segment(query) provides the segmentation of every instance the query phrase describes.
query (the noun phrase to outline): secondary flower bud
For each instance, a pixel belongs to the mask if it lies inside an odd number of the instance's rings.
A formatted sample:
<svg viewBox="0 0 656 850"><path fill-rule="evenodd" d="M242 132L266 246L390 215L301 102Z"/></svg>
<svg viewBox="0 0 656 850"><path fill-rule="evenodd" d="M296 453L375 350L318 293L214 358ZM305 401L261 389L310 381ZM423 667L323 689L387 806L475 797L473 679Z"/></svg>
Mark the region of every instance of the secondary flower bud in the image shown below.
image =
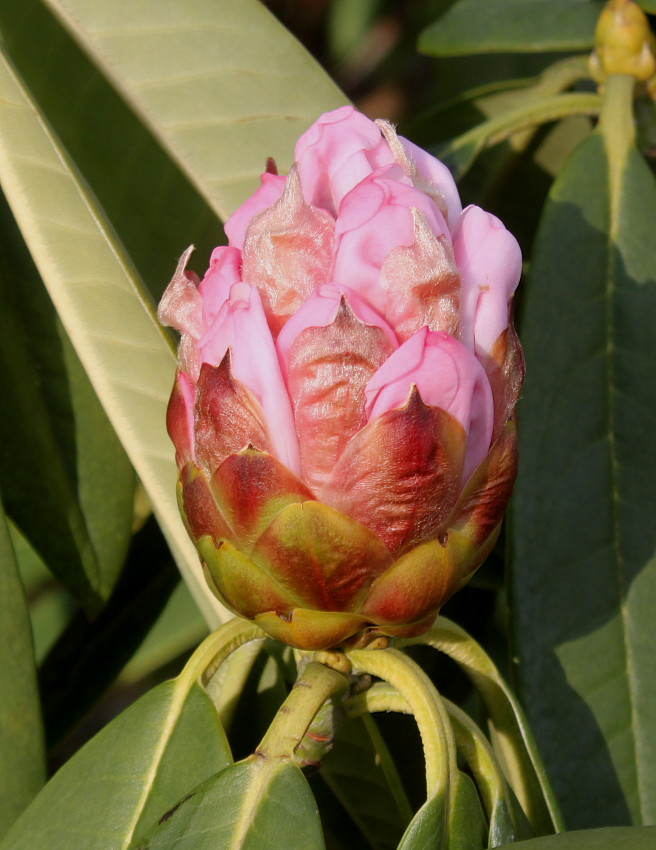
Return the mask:
<svg viewBox="0 0 656 850"><path fill-rule="evenodd" d="M266 173L258 190L226 223L230 245L215 249L203 281L186 271L187 251L160 303L160 319L180 331L180 364L166 419L180 470L180 504L187 528L199 551L209 584L224 604L281 640L304 649L328 648L347 641L362 646L378 635L416 636L428 628L445 600L466 582L493 546L517 468L513 410L524 373L521 350L510 321L511 300L522 268L517 242L496 218L473 206L463 211L454 182L443 165L397 134L387 122L373 123L349 106L322 116L296 143L296 162L287 177Z"/></svg>
<svg viewBox="0 0 656 850"><path fill-rule="evenodd" d="M632 76L639 81L649 80L656 72L656 43L645 14L633 0L609 0L602 11L597 22L595 33L595 49L590 58L590 66L593 77L601 82L610 74L622 74Z"/></svg>

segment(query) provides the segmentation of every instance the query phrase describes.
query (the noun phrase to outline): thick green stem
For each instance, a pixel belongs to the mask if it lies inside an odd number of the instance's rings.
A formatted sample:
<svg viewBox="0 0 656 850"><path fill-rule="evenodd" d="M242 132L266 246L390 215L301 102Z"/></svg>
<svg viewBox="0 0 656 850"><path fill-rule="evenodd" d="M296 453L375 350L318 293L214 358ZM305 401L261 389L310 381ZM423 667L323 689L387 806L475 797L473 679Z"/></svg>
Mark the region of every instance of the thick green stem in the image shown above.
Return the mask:
<svg viewBox="0 0 656 850"><path fill-rule="evenodd" d="M331 668L316 662L310 662L305 667L296 682L292 690L278 712L256 751L256 755L266 758L291 758L296 748L302 740L313 719L325 701L347 685L347 681L342 674Z"/></svg>
<svg viewBox="0 0 656 850"><path fill-rule="evenodd" d="M540 834L563 831L564 827L553 792L550 788L542 762L522 709L490 658L473 638L458 626L445 618L438 617L433 627L421 637L399 641L400 645L425 644L438 649L456 661L470 679L484 702L493 726L495 749L510 783L536 832Z"/></svg>
<svg viewBox="0 0 656 850"><path fill-rule="evenodd" d="M457 768L455 742L441 697L428 677L411 659L395 649L375 650L354 650L347 652L347 656L357 670L377 677L389 683L396 688L409 705L417 723L423 745L426 770L427 792L429 797L443 793L447 810L450 777L456 774Z"/></svg>
<svg viewBox="0 0 656 850"><path fill-rule="evenodd" d="M474 777L489 820L502 798L509 812L512 807L505 778L491 746L480 729L468 715L448 700L443 700L451 723L458 751L468 764ZM408 702L394 687L387 683L377 683L367 690L348 699L343 705L347 717L356 717L382 711L411 714L412 710Z"/></svg>
<svg viewBox="0 0 656 850"><path fill-rule="evenodd" d="M227 730L231 723L241 695L254 664L263 648L264 641L256 640L241 646L228 656L211 678L206 679L206 692L214 704L222 726Z"/></svg>
<svg viewBox="0 0 656 850"><path fill-rule="evenodd" d="M535 127L573 115L598 115L602 107L602 100L598 94L578 93L565 93L546 97L507 111L501 115L483 122L455 139L449 144L449 148L458 148L473 145L478 147L494 145L522 130Z"/></svg>
<svg viewBox="0 0 656 850"><path fill-rule="evenodd" d="M269 637L260 628L240 618L235 618L222 625L205 639L196 650L188 661L178 679L181 685L191 686L196 681L208 682L229 655L244 644L254 640L263 639Z"/></svg>
<svg viewBox="0 0 656 850"><path fill-rule="evenodd" d="M612 74L605 82L602 110L600 120L600 129L604 140L609 166L610 235L614 237L617 227L619 198L621 194L622 176L628 155L635 142L635 124L633 112L633 102L635 86L635 80L632 76L621 74Z"/></svg>

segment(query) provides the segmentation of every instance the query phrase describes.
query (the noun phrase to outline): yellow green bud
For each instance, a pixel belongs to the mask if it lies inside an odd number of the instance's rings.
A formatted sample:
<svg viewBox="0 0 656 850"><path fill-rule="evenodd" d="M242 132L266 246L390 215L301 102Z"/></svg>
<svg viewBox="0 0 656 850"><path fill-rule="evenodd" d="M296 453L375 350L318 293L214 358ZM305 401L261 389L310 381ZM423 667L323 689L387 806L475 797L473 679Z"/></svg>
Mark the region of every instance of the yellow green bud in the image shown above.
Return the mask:
<svg viewBox="0 0 656 850"><path fill-rule="evenodd" d="M591 56L590 65L592 76L601 83L610 74L621 74L631 76L642 82L649 80L656 72L656 44L645 15L638 5L630 0L609 0L598 19L595 34L595 49Z"/></svg>

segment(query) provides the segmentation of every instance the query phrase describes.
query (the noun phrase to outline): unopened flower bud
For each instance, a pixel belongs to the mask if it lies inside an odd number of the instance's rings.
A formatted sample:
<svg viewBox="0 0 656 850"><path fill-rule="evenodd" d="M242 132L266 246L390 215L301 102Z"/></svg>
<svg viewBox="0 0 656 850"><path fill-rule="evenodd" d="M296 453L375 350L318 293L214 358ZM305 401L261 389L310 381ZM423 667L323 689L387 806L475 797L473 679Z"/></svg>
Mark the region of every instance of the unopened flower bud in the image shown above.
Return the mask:
<svg viewBox="0 0 656 850"><path fill-rule="evenodd" d="M590 60L591 72L594 78L601 82L610 74L620 74L632 76L639 81L646 81L656 73L655 41L645 14L633 0L609 0L599 17L595 32L595 48Z"/></svg>
<svg viewBox="0 0 656 850"><path fill-rule="evenodd" d="M364 645L380 636L414 636L429 628L442 604L465 583L493 547L514 480L516 465L514 409L523 376L522 352L511 324L511 301L522 269L519 246L498 219L473 206L463 211L455 185L444 165L397 135L386 121L376 125L347 105L321 117L296 143L296 162L287 177L267 172L258 191L226 222L230 245L215 249L202 282L186 270L186 253L160 304L160 319L181 331L180 366L169 406L168 425L180 471L179 498L185 524L199 551L209 585L224 604L280 640L304 649L324 649L348 642Z"/></svg>

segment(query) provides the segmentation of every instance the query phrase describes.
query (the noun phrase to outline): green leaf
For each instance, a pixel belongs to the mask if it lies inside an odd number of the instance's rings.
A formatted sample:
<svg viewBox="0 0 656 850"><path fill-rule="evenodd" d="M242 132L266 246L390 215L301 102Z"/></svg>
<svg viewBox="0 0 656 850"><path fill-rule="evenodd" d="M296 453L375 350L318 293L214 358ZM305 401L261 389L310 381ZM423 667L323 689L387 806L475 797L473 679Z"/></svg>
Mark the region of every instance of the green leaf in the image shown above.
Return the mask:
<svg viewBox="0 0 656 850"><path fill-rule="evenodd" d="M204 259L221 238L221 223L177 166L148 131L138 114L134 113L105 79L54 15L38 0L23 0L20 4L0 3L0 28L3 45L31 95L77 168L91 187L99 205L114 227L150 292L158 299L172 273L176 258L188 244L195 244Z"/></svg>
<svg viewBox="0 0 656 850"><path fill-rule="evenodd" d="M636 0L637 5L641 7L645 12L649 13L656 14L656 0Z"/></svg>
<svg viewBox="0 0 656 850"><path fill-rule="evenodd" d="M0 646L3 650L0 662L0 795L0 837L36 794L45 780L45 766L40 708L31 632L24 594L5 518L0 505Z"/></svg>
<svg viewBox="0 0 656 850"><path fill-rule="evenodd" d="M422 806L411 821L398 846L398 850L448 850L448 832L445 820L445 805L444 792L432 795Z"/></svg>
<svg viewBox="0 0 656 850"><path fill-rule="evenodd" d="M217 623L222 610L205 585L196 554L180 520L175 497L177 472L165 426L165 411L175 366L175 356L167 336L156 320L153 305L104 217L7 61L0 66L0 176L8 199L35 262L89 376L145 488L182 572L209 622Z"/></svg>
<svg viewBox="0 0 656 850"><path fill-rule="evenodd" d="M0 246L0 356L0 394L4 402L4 413L0 420L0 472L6 508L48 566L91 613L97 612L109 595L123 563L131 533L134 480L133 470L105 415L59 321L5 201L0 198L0 216L3 237Z"/></svg>
<svg viewBox="0 0 656 850"><path fill-rule="evenodd" d="M113 593L100 615L91 622L79 611L75 614L40 666L39 677L48 749L52 749L84 716L103 694L135 651L158 616L179 580L179 575L155 521L151 519L134 537L124 569Z"/></svg>
<svg viewBox="0 0 656 850"><path fill-rule="evenodd" d="M432 795L414 816L398 846L398 850L437 850L441 848L452 850L482 850L487 847L488 827L476 788L470 778L457 769L451 774L448 792L449 802L448 823L445 823L445 801L443 792Z"/></svg>
<svg viewBox="0 0 656 850"><path fill-rule="evenodd" d="M303 774L295 764L275 757L266 759L256 754L245 761L231 766L198 788L163 818L155 830L144 840L131 845L130 850L166 850L174 846L178 850L216 850L222 848L239 850L323 850L324 843L316 804Z"/></svg>
<svg viewBox="0 0 656 850"><path fill-rule="evenodd" d="M579 147L552 188L538 236L521 325L527 364L527 377L520 406L520 471L513 508L514 559L512 589L519 674L525 705L567 823L574 828L655 821L656 809L656 679L653 674L653 613L656 602L656 537L653 519L656 508L656 335L656 242L653 227L656 205L656 187L652 173L632 146L619 159L597 132ZM609 130L627 128L631 121L606 121Z"/></svg>
<svg viewBox="0 0 656 850"><path fill-rule="evenodd" d="M34 644L34 656L38 666L64 629L77 607L72 597L53 576L18 528L10 520L9 531L19 572L27 599Z"/></svg>
<svg viewBox="0 0 656 850"><path fill-rule="evenodd" d="M495 847L502 843L511 842L519 837L528 837L533 834L517 802L507 784L492 748L476 724L470 719L468 715L452 703L445 701L456 740L459 755L466 761L481 799L489 824L489 846Z"/></svg>
<svg viewBox="0 0 656 850"><path fill-rule="evenodd" d="M405 796L390 755L373 719L365 715L361 718L351 719L338 726L333 747L321 767L321 775L366 838L373 850L384 850L396 847L412 816L412 811ZM392 772L391 781L388 777L388 772Z"/></svg>
<svg viewBox="0 0 656 850"><path fill-rule="evenodd" d="M450 793L449 839L448 846L450 850L484 850L488 845L488 827L476 788L470 777L458 770L452 778Z"/></svg>
<svg viewBox="0 0 656 850"><path fill-rule="evenodd" d="M179 582L166 603L160 615L136 653L122 670L120 676L120 684L125 685L131 684L144 677L153 673L191 650L201 642L208 634L207 625L193 600L185 583Z"/></svg>
<svg viewBox="0 0 656 850"><path fill-rule="evenodd" d="M593 46L595 23L604 3L596 0L458 0L436 21L421 33L418 45L420 52L436 56L454 56L476 53L586 50Z"/></svg>
<svg viewBox="0 0 656 850"><path fill-rule="evenodd" d="M585 830L562 833L558 835L533 839L502 846L511 847L515 850L610 850L652 850L656 837L656 827L640 827L630 828L613 827L609 828Z"/></svg>
<svg viewBox="0 0 656 850"><path fill-rule="evenodd" d="M107 726L59 770L10 831L0 846L3 850L32 850L40 846L55 850L124 850L148 830L187 793L231 762L228 745L211 702L199 686L181 677L160 685L145 695Z"/></svg>
<svg viewBox="0 0 656 850"><path fill-rule="evenodd" d="M59 17L99 69L144 121L165 150L174 158L202 196L223 219L253 192L268 156L273 156L284 171L291 165L295 140L322 111L345 104L345 97L311 57L259 2L252 0L197 0L181 3L176 0L115 0L110 5L100 0L45 0L47 6Z"/></svg>

